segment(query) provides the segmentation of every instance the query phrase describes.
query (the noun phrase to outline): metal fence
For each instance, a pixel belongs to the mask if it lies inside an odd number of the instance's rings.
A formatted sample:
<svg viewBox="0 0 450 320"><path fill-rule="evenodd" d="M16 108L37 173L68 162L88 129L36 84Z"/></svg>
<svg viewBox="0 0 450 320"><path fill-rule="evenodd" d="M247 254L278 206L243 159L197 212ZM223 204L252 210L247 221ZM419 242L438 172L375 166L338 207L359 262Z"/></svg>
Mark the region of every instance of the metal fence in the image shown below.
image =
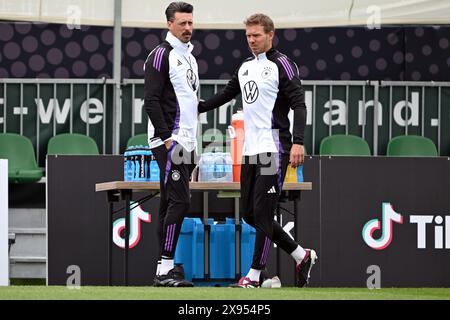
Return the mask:
<svg viewBox="0 0 450 320"><path fill-rule="evenodd" d="M117 154L123 152L130 137L147 131L147 117L144 107L144 80L125 79L121 84L109 79L0 79L0 132L14 132L30 137L36 150L36 155L40 165L44 165L48 140L54 135L65 132L85 134L95 139L102 154ZM353 134L363 137L369 143L373 155L385 155L387 144L392 137L405 134L412 134L425 136L433 140L436 145L440 155L450 155L450 82L444 82L334 81L303 81L306 102L308 110L305 146L309 154L318 154L321 140L325 137L334 134ZM239 96L230 102L211 112L199 116L199 140L206 141L212 137L219 138L224 137L232 115L237 109L243 107ZM198 98L207 99L220 90L227 84L226 80L201 81ZM120 103L116 104L114 97L115 87L119 87Z"/></svg>

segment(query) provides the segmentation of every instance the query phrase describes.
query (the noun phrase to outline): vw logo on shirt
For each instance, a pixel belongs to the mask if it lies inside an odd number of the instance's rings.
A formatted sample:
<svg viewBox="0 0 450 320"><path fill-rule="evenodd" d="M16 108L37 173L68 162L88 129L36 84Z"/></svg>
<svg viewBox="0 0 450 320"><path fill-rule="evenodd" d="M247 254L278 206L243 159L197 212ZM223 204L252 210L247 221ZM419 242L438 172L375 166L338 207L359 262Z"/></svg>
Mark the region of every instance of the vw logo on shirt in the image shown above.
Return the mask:
<svg viewBox="0 0 450 320"><path fill-rule="evenodd" d="M195 74L192 69L188 69L186 75L187 82L190 87L193 91L196 91L197 87L197 78Z"/></svg>
<svg viewBox="0 0 450 320"><path fill-rule="evenodd" d="M244 86L244 90L243 95L244 99L247 104L251 104L257 100L259 93L259 91L257 85L255 81L248 81Z"/></svg>

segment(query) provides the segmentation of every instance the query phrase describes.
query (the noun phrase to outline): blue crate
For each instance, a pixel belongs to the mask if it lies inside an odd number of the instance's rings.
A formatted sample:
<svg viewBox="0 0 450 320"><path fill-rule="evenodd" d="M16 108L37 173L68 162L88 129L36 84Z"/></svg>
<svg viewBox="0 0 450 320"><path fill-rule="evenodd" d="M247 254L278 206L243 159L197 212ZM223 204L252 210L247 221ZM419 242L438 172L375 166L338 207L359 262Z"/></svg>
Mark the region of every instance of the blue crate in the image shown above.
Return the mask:
<svg viewBox="0 0 450 320"><path fill-rule="evenodd" d="M241 273L246 273L250 269L253 257L254 247L256 234L256 230L242 219L241 218L240 224L241 222L241 231L242 229L241 236ZM235 221L234 218L226 218L226 223L234 225ZM234 239L234 233L232 242L231 246L232 244L234 253L234 246L235 248ZM235 270L234 266L235 256L233 253L233 270Z"/></svg>
<svg viewBox="0 0 450 320"><path fill-rule="evenodd" d="M235 230L234 219L228 217L225 223L214 223L213 219L208 219L208 223L211 227L210 238L210 279L234 279L235 275ZM202 222L199 218L185 218L181 230L175 254L175 264L183 264L186 280L204 279L204 226ZM245 273L250 269L252 259L256 232L254 228L242 221L241 246L241 272Z"/></svg>
<svg viewBox="0 0 450 320"><path fill-rule="evenodd" d="M185 279L190 280L194 278L204 278L204 226L202 222L199 218L185 218L183 222L175 253L175 264L183 264L185 275ZM212 218L208 222L213 223Z"/></svg>
<svg viewBox="0 0 450 320"><path fill-rule="evenodd" d="M211 224L210 243L210 279L229 279L235 277L235 224L229 224L217 223L212 225Z"/></svg>

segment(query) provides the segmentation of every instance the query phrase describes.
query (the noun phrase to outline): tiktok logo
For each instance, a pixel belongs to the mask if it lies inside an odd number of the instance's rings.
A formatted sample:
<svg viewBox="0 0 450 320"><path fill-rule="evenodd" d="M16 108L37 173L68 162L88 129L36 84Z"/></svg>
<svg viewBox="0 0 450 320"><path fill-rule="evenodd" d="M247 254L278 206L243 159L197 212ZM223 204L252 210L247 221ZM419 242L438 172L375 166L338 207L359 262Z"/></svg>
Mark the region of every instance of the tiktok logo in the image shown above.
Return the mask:
<svg viewBox="0 0 450 320"><path fill-rule="evenodd" d="M129 246L130 249L136 246L139 242L141 235L141 228L140 221L151 223L151 216L148 212L144 212L140 205L133 209L130 213L130 223ZM121 248L125 248L125 239L121 235L121 234L125 227L125 218L119 218L113 222L113 241L117 246ZM130 207L132 207L134 203L130 201Z"/></svg>
<svg viewBox="0 0 450 320"><path fill-rule="evenodd" d="M373 219L367 222L363 228L362 232L362 236L366 244L370 247L376 250L382 250L386 248L391 243L393 235L393 222L401 224L403 223L403 216L400 214L395 212L391 204L389 203L382 203L382 223L377 219ZM373 233L381 228L382 225L382 233L380 239L373 239Z"/></svg>

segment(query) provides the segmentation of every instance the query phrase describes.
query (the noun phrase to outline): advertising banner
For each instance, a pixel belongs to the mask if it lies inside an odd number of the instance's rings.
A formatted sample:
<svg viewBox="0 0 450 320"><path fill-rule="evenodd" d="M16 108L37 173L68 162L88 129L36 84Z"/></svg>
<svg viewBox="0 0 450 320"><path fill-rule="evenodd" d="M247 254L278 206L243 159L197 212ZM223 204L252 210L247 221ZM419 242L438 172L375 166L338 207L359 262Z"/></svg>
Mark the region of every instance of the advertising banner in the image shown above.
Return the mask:
<svg viewBox="0 0 450 320"><path fill-rule="evenodd" d="M304 181L312 182L313 190L301 192L301 199L297 204L298 213L296 227L293 221L294 203L288 199L281 203L281 226L304 247L316 250L319 259L311 274L310 286L343 287L450 287L450 199L448 195L450 176L449 158L373 157L329 157L307 156L303 168ZM95 183L123 180L123 158L119 156L90 157L86 156L50 156L48 161L48 282L52 285L65 285L73 265L80 269L82 285L107 285L108 205L106 192L95 193ZM154 198L132 211L129 259L129 285L151 285L155 274L157 254L156 233L159 199ZM124 202L114 203L112 268L114 285L123 284L123 216ZM294 285L294 260L287 254L280 251L277 264L277 250L271 250L267 267L270 274L279 276L284 287ZM211 192L209 198L209 216L217 220L234 216L233 199L221 199ZM192 192L189 216L202 218L203 198L202 192ZM132 200L137 201L148 194L135 192Z"/></svg>
<svg viewBox="0 0 450 320"><path fill-rule="evenodd" d="M393 137L406 134L425 136L433 141L440 155L450 155L450 88L444 84L386 82L380 85L361 81L304 81L307 122L305 133L305 146L309 155L319 155L320 143L324 137L335 134L350 134L362 137L368 142L372 155L385 155L389 140ZM35 149L39 165L44 167L48 141L52 136L61 133L74 132L88 135L96 141L101 154L113 154L112 141L117 131L119 135L119 152L124 153L129 138L135 135L147 132L148 117L144 107L143 80L124 80L121 89L121 104L118 109L117 126L113 124L113 84L109 82L103 83L99 80L87 84L64 81L60 83L12 83L0 85L0 132L10 132L22 134L30 138ZM240 95L216 110L199 115L198 153L202 153L210 141L227 142L227 127L231 124L232 115L242 106ZM207 99L223 88L227 82L222 80L201 82L199 98ZM375 88L377 88L378 103L376 108Z"/></svg>

